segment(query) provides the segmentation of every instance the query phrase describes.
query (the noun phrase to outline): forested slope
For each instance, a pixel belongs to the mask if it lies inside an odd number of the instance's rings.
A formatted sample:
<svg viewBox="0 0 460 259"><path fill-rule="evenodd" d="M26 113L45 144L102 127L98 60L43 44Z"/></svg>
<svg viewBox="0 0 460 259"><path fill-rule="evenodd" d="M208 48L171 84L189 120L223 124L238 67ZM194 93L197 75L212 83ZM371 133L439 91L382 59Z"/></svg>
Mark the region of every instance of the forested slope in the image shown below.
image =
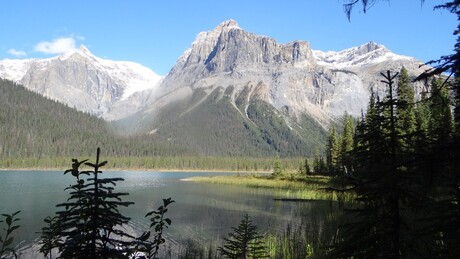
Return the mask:
<svg viewBox="0 0 460 259"><path fill-rule="evenodd" d="M105 121L76 110L55 101L47 99L7 80L0 80L0 157L5 158L50 157L79 156L91 154L97 146L101 147L106 156L145 156L163 154L162 152L177 153L183 152L179 148L161 147L158 143L154 145L152 140L145 136L132 136L128 138L116 135L110 128L110 124Z"/></svg>
<svg viewBox="0 0 460 259"><path fill-rule="evenodd" d="M313 156L315 147L322 148L325 142L326 136L324 129L310 117L306 115L296 121L291 121L289 125L285 120L286 116L261 99L255 98L251 102L247 96L238 97L236 104L232 103L233 87L218 87L208 94L203 91L198 90L190 97L169 104L161 109L157 110L155 115L147 117L143 122L146 132L151 132L158 140L188 147L202 155L240 156L263 157L272 157L277 155L285 157Z"/></svg>
<svg viewBox="0 0 460 259"><path fill-rule="evenodd" d="M121 168L205 169L232 170L271 170L274 155L293 158L283 159L285 168L298 168L298 158L310 151L314 142L305 143L300 137L285 131L287 126L264 127L264 123L277 122L271 118L262 118L255 113L272 114L261 106L255 105L249 113L252 119L260 124L256 128L238 114L234 107L228 107L229 103L222 100L209 99L211 109L207 109L203 106L198 107L179 122L173 119L176 114L172 111L160 121L165 126L160 129L160 134L120 134L121 129L119 124L108 122L46 98L8 80L0 80L0 168L16 167L57 167L68 166L69 160L74 157L83 158L91 156L97 147L101 147L103 157L109 158L111 166ZM219 131L211 131L210 123L220 123ZM201 116L203 120L215 118L208 123L198 120ZM320 145L322 140L313 138ZM279 132L284 129L285 136Z"/></svg>

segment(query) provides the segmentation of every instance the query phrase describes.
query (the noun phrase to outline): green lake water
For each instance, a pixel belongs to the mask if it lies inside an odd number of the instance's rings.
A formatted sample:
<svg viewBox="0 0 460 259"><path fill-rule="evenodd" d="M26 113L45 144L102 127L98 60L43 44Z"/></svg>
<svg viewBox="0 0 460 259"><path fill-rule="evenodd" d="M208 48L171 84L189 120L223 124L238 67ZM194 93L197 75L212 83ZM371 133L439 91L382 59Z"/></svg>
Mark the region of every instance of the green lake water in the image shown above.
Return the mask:
<svg viewBox="0 0 460 259"><path fill-rule="evenodd" d="M179 243L185 240L190 239L205 243L209 240L218 240L231 232L231 227L238 225L244 213L248 213L258 227L260 233L282 233L286 228L287 224L320 225L330 209L330 203L326 201L298 202L285 202L274 199L281 198L280 194L272 189L198 183L182 180L193 176L226 175L231 173L168 172L122 171L110 171L102 173L102 177L121 177L126 179L115 187L116 192L130 192L129 196L123 197L124 201L132 201L136 204L121 210L123 214L131 218L130 226L139 231L148 229L149 222L143 217L147 212L155 209L162 204L162 198L172 197L176 202L171 205L167 215L172 221L172 226L166 230L166 237ZM69 174L65 175L61 172L55 171L0 171L0 213L11 213L20 209L21 227L16 234L17 240L23 246L37 241L45 217L54 215L56 204L63 202L68 198L68 192L63 190L68 186L74 183L74 178Z"/></svg>

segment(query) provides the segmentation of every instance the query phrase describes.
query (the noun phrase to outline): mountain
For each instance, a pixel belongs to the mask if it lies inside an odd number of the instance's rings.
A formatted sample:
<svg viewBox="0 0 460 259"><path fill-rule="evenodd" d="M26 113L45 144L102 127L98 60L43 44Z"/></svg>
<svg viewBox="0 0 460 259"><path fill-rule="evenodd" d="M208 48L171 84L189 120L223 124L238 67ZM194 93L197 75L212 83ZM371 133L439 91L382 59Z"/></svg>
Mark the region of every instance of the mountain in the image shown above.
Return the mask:
<svg viewBox="0 0 460 259"><path fill-rule="evenodd" d="M322 147L325 139L324 129L332 122L337 120L346 112L358 117L366 107L371 89L380 94L384 94L385 86L380 82L381 77L380 73L389 70L396 72L404 66L414 77L424 70L416 59L395 54L381 45L371 42L339 52L325 52L312 50L308 42L296 41L282 45L271 38L254 34L241 29L235 21L229 20L217 26L214 30L199 33L191 47L186 50L155 91L145 102L145 109L136 114L130 121L140 121L140 130L174 143L183 143L199 151L204 143L214 142L213 147L221 146L220 151L232 152L235 145L258 149L260 153L297 155L301 154L311 154L314 146Z"/></svg>
<svg viewBox="0 0 460 259"><path fill-rule="evenodd" d="M154 88L161 79L161 77L149 69L139 64L133 62L113 61L95 57L83 44L79 49L56 57L45 59L5 60L0 61L0 78L11 80L22 85L31 90L49 98L66 104L80 111L85 111L103 118L116 119L119 115L111 111L120 103L124 103L137 92ZM129 114L129 109L123 111Z"/></svg>
<svg viewBox="0 0 460 259"><path fill-rule="evenodd" d="M312 50L308 42L298 40L283 45L269 37L257 35L244 30L232 19L219 24L214 30L199 33L189 49L182 54L168 74L163 78L138 64L105 60L94 56L84 46L74 52L45 60L0 60L0 76L22 84L29 89L78 109L113 121L124 134L144 135L156 142L184 148L197 154L235 156L241 155L264 156L276 154L294 156L312 155L315 146L320 148L324 146L326 136L325 131L329 124L338 121L345 111L357 117L366 108L371 89L381 96L385 91L380 73L389 70L397 72L404 66L413 78L425 70L421 62L413 58L395 54L383 46L371 41L363 45L337 52ZM417 95L423 88L423 84L414 85Z"/></svg>
<svg viewBox="0 0 460 259"><path fill-rule="evenodd" d="M404 65L414 77L424 71L424 67L418 67L423 63L413 58L394 54L383 46L373 42L338 52L325 52L312 50L307 42L296 41L286 44L280 44L271 38L250 33L240 28L234 20L224 22L211 31L198 34L190 49L186 50L165 78L160 87L161 98L157 99L162 103L172 101L192 92L196 89L205 89L209 93L216 87L220 86L225 88L232 85L235 89L230 100L234 101L236 96L245 89L248 84L256 85L264 85L265 89L251 90L251 97L259 97L279 111L288 108L291 115L298 116L306 112L322 125L327 125L331 119L342 115L345 110L350 114L358 116L367 105L370 89L374 88L378 92L384 92L384 87L380 82L381 78L380 73L387 70L399 71Z"/></svg>

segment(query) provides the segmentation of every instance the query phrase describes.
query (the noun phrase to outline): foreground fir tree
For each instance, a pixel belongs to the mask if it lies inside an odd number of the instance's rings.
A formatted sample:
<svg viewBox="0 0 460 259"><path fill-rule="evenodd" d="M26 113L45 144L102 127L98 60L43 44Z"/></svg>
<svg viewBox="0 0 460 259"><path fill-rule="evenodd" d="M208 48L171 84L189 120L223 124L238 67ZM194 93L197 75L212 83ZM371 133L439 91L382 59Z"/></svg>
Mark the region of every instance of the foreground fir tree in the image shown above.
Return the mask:
<svg viewBox="0 0 460 259"><path fill-rule="evenodd" d="M433 94L429 97L424 96L415 108L410 92L396 95L392 94L395 76L388 72L384 76L389 89L388 96L381 101L377 98L371 97L367 114L360 122L356 131L354 148L351 152L354 165L350 175L343 177L346 184L340 190L352 194L355 198L352 203L346 205L348 217L347 222L338 229L330 255L333 258L459 258L459 233L460 211L459 200L460 194L458 164L459 149L456 143L447 95L437 85L433 85ZM405 81L403 72L400 84Z"/></svg>
<svg viewBox="0 0 460 259"><path fill-rule="evenodd" d="M115 193L113 187L118 182L124 180L121 178L100 178L101 173L100 168L106 164L106 161L100 162L100 150L98 147L95 164L84 161L73 160L72 169L67 170L64 174L71 173L76 179L76 184L65 189L70 191L70 196L66 202L56 206L59 208L63 208L63 210L56 212L57 216L47 221L50 225L42 230L43 245L41 250L46 253L51 251L52 248L57 248L61 258L117 258L125 256L129 251L133 237L123 230L123 225L128 224L129 218L123 215L119 211L119 207L126 207L134 203L122 201L122 197L128 195L128 193ZM83 163L93 169L85 171L80 171L80 167ZM83 175L88 175L87 179L82 178Z"/></svg>
<svg viewBox="0 0 460 259"><path fill-rule="evenodd" d="M405 160L397 155L402 143L397 127L396 110L400 107L393 91L395 76L388 71L384 76L388 89L388 96L382 101L370 99L367 116L361 121L355 136L355 147L349 154L353 161L354 167L350 174L344 176L346 184L345 192L351 190L356 198L352 204L348 204L347 210L350 220L339 228L331 254L332 258L415 258L424 250L419 251L421 241L415 238L412 230L413 224L413 206L420 206L420 201L413 191L414 170L409 166L409 160Z"/></svg>
<svg viewBox="0 0 460 259"><path fill-rule="evenodd" d="M73 159L72 167L63 174L69 173L76 178L76 183L66 188L70 195L66 202L55 206L63 209L57 212L55 217L48 217L44 220L47 225L42 228L40 244L40 250L46 258L53 258L54 251L61 258L157 258L160 246L166 242L163 236L163 230L171 224L171 220L165 217L168 205L174 202L171 198L163 199L163 205L156 210L147 213L145 217L150 217L152 231L144 232L138 239L124 229L130 219L119 212L119 207L127 207L134 203L121 200L123 196L130 194L115 192L114 187L116 183L125 180L121 178L100 178L100 168L105 165L107 161L100 162L100 151L98 147L95 163L86 162L87 160L80 161ZM80 168L83 164L93 169L81 171ZM84 174L87 178L83 179Z"/></svg>
<svg viewBox="0 0 460 259"><path fill-rule="evenodd" d="M268 258L268 255L266 251L266 248L262 240L262 236L258 234L256 226L252 224L252 221L246 213L237 228L233 227L233 232L228 234L228 238L224 238L225 242L224 246L218 248L219 253L226 258L242 259L251 258Z"/></svg>
<svg viewBox="0 0 460 259"><path fill-rule="evenodd" d="M420 75L414 80L426 80L437 75L448 75L447 79L443 79L442 85L435 82L432 96L424 98L427 103L418 105L416 114L417 130L415 138L416 144L412 163L406 165L406 169L413 170L413 177L404 181L411 182L412 192L419 197L417 202L410 200L412 210L417 213L411 220L417 222L417 226L412 225L411 232L415 233L414 238L419 238L423 240L417 250L412 251L419 253L413 258L460 258L460 191L460 56L460 22L453 34L457 36L453 53L441 57L436 60L427 63L434 66ZM460 0L447 0L434 7L434 9L444 9L455 15L458 21L460 21ZM364 12L379 0L345 0L344 9L349 19L352 8L361 2ZM448 113L452 110L444 99L445 94L440 92L449 90L449 99L453 99L454 112L453 117L453 132ZM392 258L408 256L407 254L397 253ZM365 257L364 253L359 256L355 255L354 258ZM404 171L401 175L405 177L408 173ZM407 251L407 247L399 247ZM416 240L409 240L414 244Z"/></svg>

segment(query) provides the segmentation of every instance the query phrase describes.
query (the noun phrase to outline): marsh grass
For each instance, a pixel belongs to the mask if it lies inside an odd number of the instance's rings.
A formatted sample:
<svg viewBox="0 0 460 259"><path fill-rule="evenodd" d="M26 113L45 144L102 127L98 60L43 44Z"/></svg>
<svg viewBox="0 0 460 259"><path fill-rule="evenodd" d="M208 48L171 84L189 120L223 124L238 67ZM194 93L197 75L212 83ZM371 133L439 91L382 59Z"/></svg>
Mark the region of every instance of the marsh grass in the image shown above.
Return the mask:
<svg viewBox="0 0 460 259"><path fill-rule="evenodd" d="M324 176L309 176L293 173L286 173L278 177L266 174L240 174L228 176L193 177L188 179L190 181L215 184L225 184L243 186L253 188L271 188L275 190L276 199L286 199L302 201L303 200L338 200L339 198L337 193L325 190L329 185L330 177Z"/></svg>

